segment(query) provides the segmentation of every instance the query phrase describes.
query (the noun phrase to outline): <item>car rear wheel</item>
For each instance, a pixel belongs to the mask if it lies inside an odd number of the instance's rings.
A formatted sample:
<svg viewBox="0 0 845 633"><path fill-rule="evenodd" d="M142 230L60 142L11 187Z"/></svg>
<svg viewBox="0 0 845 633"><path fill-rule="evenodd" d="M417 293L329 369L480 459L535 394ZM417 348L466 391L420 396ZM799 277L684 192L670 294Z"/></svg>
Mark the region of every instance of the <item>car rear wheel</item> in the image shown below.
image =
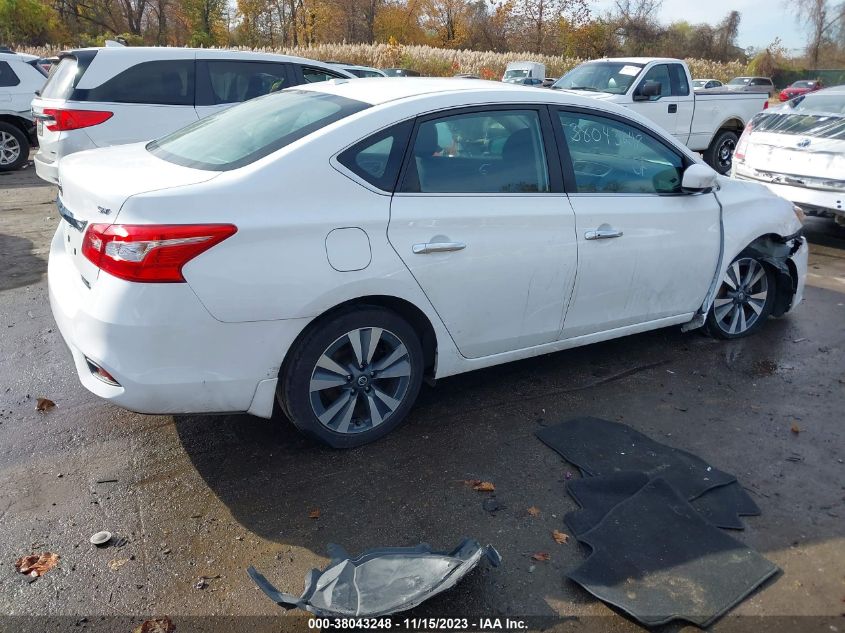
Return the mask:
<svg viewBox="0 0 845 633"><path fill-rule="evenodd" d="M728 268L708 314L706 324L707 332L716 337L726 339L740 338L751 334L760 328L771 313L776 291L774 275L766 265L754 257L741 254Z"/></svg>
<svg viewBox="0 0 845 633"><path fill-rule="evenodd" d="M19 168L28 160L30 147L26 134L14 125L0 121L0 171L11 171Z"/></svg>
<svg viewBox="0 0 845 633"><path fill-rule="evenodd" d="M296 427L313 438L335 448L350 448L375 441L396 428L404 421L416 398L422 381L423 365L422 348L415 330L395 313L378 307L365 307L333 316L317 325L300 340L284 369L277 393L282 407Z"/></svg>
<svg viewBox="0 0 845 633"><path fill-rule="evenodd" d="M724 130L716 135L708 149L704 153L704 158L707 163L720 174L728 174L731 168L733 155L738 141L738 137L736 133L729 130Z"/></svg>

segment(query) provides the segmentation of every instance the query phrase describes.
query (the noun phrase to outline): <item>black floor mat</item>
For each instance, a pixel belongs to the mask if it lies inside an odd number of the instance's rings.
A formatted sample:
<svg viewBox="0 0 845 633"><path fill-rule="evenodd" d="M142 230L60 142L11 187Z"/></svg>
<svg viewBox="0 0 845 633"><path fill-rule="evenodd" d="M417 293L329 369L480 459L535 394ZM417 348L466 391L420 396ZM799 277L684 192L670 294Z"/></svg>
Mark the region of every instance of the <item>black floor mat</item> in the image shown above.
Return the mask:
<svg viewBox="0 0 845 633"><path fill-rule="evenodd" d="M694 454L659 443L626 425L592 417L582 417L537 431L537 437L567 460L577 466L586 477L593 477L628 471L644 472L651 478L661 476L716 526L734 529L745 528L738 516L760 514L757 506L744 490L737 484L734 476L713 467Z"/></svg>
<svg viewBox="0 0 845 633"><path fill-rule="evenodd" d="M577 538L597 525L612 508L635 494L649 482L650 478L646 473L635 471L625 471L597 477L588 477L567 482L566 489L569 494L579 505L580 509L566 514L563 519L571 533Z"/></svg>
<svg viewBox="0 0 845 633"><path fill-rule="evenodd" d="M707 522L663 479L656 477L632 496L613 507L595 527L579 536L579 540L589 545L593 551L587 561L568 576L598 598L626 612L647 626L659 625L677 618L705 627L740 601L778 571L777 567L753 550Z"/></svg>

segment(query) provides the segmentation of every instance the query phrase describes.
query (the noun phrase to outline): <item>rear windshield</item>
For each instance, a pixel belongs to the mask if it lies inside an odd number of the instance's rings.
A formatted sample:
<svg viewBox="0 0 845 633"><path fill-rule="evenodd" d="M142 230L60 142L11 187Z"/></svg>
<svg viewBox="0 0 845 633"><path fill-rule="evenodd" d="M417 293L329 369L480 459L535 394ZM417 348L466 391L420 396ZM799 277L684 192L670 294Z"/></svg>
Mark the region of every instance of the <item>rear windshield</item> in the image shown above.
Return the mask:
<svg viewBox="0 0 845 633"><path fill-rule="evenodd" d="M217 171L227 171L247 165L319 129L369 107L366 103L330 94L301 90L288 89L251 100L201 120L147 145L148 151L164 160L192 168Z"/></svg>
<svg viewBox="0 0 845 633"><path fill-rule="evenodd" d="M51 71L49 77L41 92L41 96L45 98L66 99L70 97L77 79L77 59L73 57L64 57Z"/></svg>
<svg viewBox="0 0 845 633"><path fill-rule="evenodd" d="M753 121L752 127L755 132L763 132L792 135L808 136L841 140L845 140L845 116L837 116L796 113L787 113L771 112L773 113L758 114Z"/></svg>

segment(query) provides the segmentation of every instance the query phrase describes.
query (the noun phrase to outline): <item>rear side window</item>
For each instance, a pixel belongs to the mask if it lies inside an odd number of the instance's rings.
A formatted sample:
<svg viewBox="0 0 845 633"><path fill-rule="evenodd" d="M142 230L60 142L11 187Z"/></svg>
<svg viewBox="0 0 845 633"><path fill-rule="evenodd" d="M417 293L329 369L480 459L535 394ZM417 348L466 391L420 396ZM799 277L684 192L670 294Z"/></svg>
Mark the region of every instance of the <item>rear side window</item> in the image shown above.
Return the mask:
<svg viewBox="0 0 845 633"><path fill-rule="evenodd" d="M407 121L391 127L367 138L341 153L338 157L338 161L352 172L379 189L390 192L394 189L412 127L412 121Z"/></svg>
<svg viewBox="0 0 845 633"><path fill-rule="evenodd" d="M197 105L210 105L238 103L289 87L286 64L267 62L222 61L209 61L204 63L208 73L208 91L201 90L197 99Z"/></svg>
<svg viewBox="0 0 845 633"><path fill-rule="evenodd" d="M312 83L324 81L337 78L343 78L342 75L333 73L324 69L309 67L302 67L303 78L306 83Z"/></svg>
<svg viewBox="0 0 845 633"><path fill-rule="evenodd" d="M118 74L99 86L89 89L74 89L72 96L72 100L121 103L136 103L166 105L194 105L194 60L164 60L139 63Z"/></svg>
<svg viewBox="0 0 845 633"><path fill-rule="evenodd" d="M317 92L289 89L245 102L201 120L147 145L147 150L163 160L198 169L225 171L242 167L274 152L328 125L369 107L366 103L334 95Z"/></svg>
<svg viewBox="0 0 845 633"><path fill-rule="evenodd" d="M19 85L20 80L8 62L0 62L0 87L10 87Z"/></svg>

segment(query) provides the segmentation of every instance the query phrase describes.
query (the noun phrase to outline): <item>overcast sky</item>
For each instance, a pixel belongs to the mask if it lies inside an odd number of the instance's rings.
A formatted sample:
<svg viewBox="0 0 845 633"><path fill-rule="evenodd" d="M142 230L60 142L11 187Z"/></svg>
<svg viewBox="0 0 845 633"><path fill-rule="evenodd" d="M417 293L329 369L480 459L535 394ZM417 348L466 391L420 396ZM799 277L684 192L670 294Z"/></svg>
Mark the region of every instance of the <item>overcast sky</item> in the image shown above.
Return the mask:
<svg viewBox="0 0 845 633"><path fill-rule="evenodd" d="M798 25L793 10L787 8L781 0L756 1L752 0L663 0L660 16L662 22L667 23L683 20L693 23L718 23L732 8L741 12L741 21L737 43L740 47L745 48L749 46L764 47L773 41L775 37L780 37L785 47L799 49L805 45L805 34ZM615 6L614 0L596 0L590 4L594 14L601 14Z"/></svg>

